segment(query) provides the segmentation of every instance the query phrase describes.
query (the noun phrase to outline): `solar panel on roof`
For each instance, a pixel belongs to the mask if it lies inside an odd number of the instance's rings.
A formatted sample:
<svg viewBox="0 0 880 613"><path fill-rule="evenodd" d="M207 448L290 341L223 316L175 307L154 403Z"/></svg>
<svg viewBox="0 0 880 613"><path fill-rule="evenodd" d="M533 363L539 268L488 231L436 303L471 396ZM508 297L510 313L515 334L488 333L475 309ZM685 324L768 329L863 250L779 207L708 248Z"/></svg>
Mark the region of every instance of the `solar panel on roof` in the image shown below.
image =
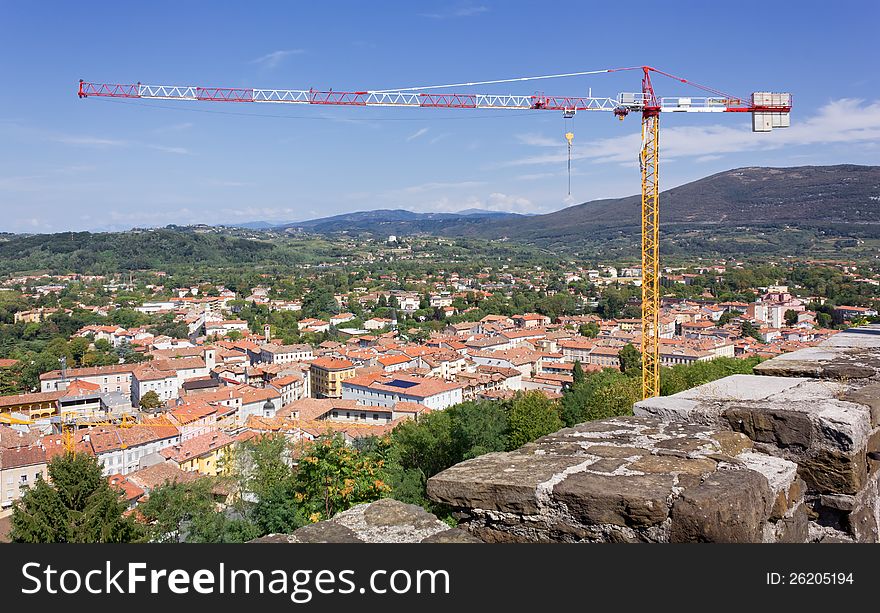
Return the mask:
<svg viewBox="0 0 880 613"><path fill-rule="evenodd" d="M407 389L418 385L418 382L408 381L395 379L385 384L387 385Z"/></svg>

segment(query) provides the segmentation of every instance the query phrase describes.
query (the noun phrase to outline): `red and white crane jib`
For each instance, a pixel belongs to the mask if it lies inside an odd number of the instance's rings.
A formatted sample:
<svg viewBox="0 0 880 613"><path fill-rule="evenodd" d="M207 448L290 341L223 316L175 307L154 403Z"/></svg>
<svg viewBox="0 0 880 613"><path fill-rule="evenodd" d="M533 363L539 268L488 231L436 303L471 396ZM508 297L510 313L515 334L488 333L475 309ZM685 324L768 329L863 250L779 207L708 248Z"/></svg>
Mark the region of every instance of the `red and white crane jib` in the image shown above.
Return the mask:
<svg viewBox="0 0 880 613"><path fill-rule="evenodd" d="M234 88L135 84L111 84L80 81L79 97L104 97L229 102L308 104L345 106L374 106L531 110L538 109L547 110L612 111L620 105L614 98L529 95L437 93L402 91L333 91L278 89Z"/></svg>
<svg viewBox="0 0 880 613"><path fill-rule="evenodd" d="M578 111L609 111L622 118L630 112L655 113L664 112L748 112L753 114L753 131L768 131L790 125L791 94L760 92L752 94L751 100L732 97L677 77L672 78L718 95L699 97L655 97L648 77L642 92L620 93L616 98L564 96L457 93L441 93L405 90L395 91L335 91L209 87L165 85L95 83L80 80L78 95L82 98L91 96L117 98L318 105L476 109L552 110L570 113ZM662 72L645 67L646 79L649 71Z"/></svg>

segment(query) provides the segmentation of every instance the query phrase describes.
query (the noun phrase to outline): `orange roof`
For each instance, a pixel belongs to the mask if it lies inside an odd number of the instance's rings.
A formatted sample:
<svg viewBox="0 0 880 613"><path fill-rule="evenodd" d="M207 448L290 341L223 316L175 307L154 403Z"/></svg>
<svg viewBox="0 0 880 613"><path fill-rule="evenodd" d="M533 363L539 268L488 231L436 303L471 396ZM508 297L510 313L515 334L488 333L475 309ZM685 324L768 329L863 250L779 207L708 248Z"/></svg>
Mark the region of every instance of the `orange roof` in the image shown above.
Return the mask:
<svg viewBox="0 0 880 613"><path fill-rule="evenodd" d="M327 370L341 370L354 368L354 364L348 360L342 359L338 359L327 357L323 357L315 359L311 363L311 365L320 368Z"/></svg>
<svg viewBox="0 0 880 613"><path fill-rule="evenodd" d="M174 446L163 449L160 452L165 458L173 461L179 463L185 462L191 459L206 455L224 447L231 445L235 441L232 437L223 432L211 432L192 438Z"/></svg>
<svg viewBox="0 0 880 613"><path fill-rule="evenodd" d="M81 380L73 380L68 386L65 391L67 396L76 396L88 394L98 391L102 388L100 385Z"/></svg>
<svg viewBox="0 0 880 613"><path fill-rule="evenodd" d="M388 392L398 395L420 398L424 398L462 387L461 385L430 377L420 377L396 373L373 373L375 374L361 375L345 380L342 386L361 386ZM402 382L409 385L397 385Z"/></svg>
<svg viewBox="0 0 880 613"><path fill-rule="evenodd" d="M301 375L295 373L286 376L278 377L272 379L269 383L276 388L280 387L284 387L303 380Z"/></svg>
<svg viewBox="0 0 880 613"><path fill-rule="evenodd" d="M130 373L135 370L136 364L118 364L116 365L89 367L67 369L66 374L68 378L108 375L115 374ZM40 374L40 380L52 380L61 378L61 370L56 370Z"/></svg>
<svg viewBox="0 0 880 613"><path fill-rule="evenodd" d="M5 396L0 396L0 408L27 404L49 402L55 401L66 395L65 389L51 392L42 392Z"/></svg>
<svg viewBox="0 0 880 613"><path fill-rule="evenodd" d="M182 425L190 423L216 413L217 408L202 402L195 402L183 405L174 409L170 412L177 422Z"/></svg>
<svg viewBox="0 0 880 613"><path fill-rule="evenodd" d="M249 386L240 386L239 390L242 396L242 404L248 404L278 398L281 396L279 391L271 387L265 388L256 388Z"/></svg>
<svg viewBox="0 0 880 613"><path fill-rule="evenodd" d="M430 413L431 409L423 404L405 401L401 401L396 403L393 408L393 412L412 413L418 414L425 413ZM369 409L372 407L364 407Z"/></svg>
<svg viewBox="0 0 880 613"><path fill-rule="evenodd" d="M391 366L404 363L410 362L412 358L406 355L386 355L378 358L378 361L384 366Z"/></svg>
<svg viewBox="0 0 880 613"><path fill-rule="evenodd" d="M115 489L120 490L125 497L127 501L131 502L136 500L145 494L145 490L131 482L124 476L120 474L115 474L108 477L108 481L111 487Z"/></svg>

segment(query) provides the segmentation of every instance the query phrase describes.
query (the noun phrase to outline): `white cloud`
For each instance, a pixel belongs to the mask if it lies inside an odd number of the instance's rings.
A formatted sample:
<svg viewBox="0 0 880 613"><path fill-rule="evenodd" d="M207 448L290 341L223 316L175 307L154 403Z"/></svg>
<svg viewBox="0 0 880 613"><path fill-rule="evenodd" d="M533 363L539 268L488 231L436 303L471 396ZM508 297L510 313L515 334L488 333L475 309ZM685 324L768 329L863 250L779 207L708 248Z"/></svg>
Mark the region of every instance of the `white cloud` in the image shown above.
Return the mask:
<svg viewBox="0 0 880 613"><path fill-rule="evenodd" d="M791 128L779 129L769 133L753 133L748 126L729 127L722 125L663 127L661 133L661 145L665 162L674 157L697 157L699 162L719 159L725 154L749 151L768 151L785 147L842 143L871 143L880 140L880 100L869 104L860 99L838 99L825 105L814 115L800 122L794 116ZM588 159L598 162L634 163L640 146L640 133L591 141L589 148L573 150L572 159ZM535 155L506 162L502 166L560 163L567 159L567 153L561 147L558 153ZM517 138L525 144L555 146L555 141L536 135L523 134Z"/></svg>
<svg viewBox="0 0 880 613"><path fill-rule="evenodd" d="M462 181L460 182L429 182L417 185L402 188L385 192L384 197L392 197L400 195L410 195L439 190L464 189L477 187L485 185L485 182L479 181Z"/></svg>
<svg viewBox="0 0 880 613"><path fill-rule="evenodd" d="M113 139L90 136L62 135L56 135L48 139L60 143L65 144L89 146L100 147L120 147L127 146L128 142L124 140Z"/></svg>
<svg viewBox="0 0 880 613"><path fill-rule="evenodd" d="M152 132L158 134L170 132L177 132L187 130L192 128L194 124L190 122L183 122L159 127L152 130Z"/></svg>
<svg viewBox="0 0 880 613"><path fill-rule="evenodd" d="M43 133L42 136L45 140L67 145L90 147L102 149L109 148L117 148L140 147L173 154L182 155L190 155L191 151L183 147L165 145L120 139L102 137L87 135L74 135L58 133L50 134Z"/></svg>
<svg viewBox="0 0 880 613"><path fill-rule="evenodd" d="M248 221L271 220L278 220L289 221L297 212L297 210L289 207L260 207L248 206L250 207L220 209L219 213L220 221L225 217L233 217L239 219L247 219Z"/></svg>
<svg viewBox="0 0 880 613"><path fill-rule="evenodd" d="M422 136L428 132L430 128L421 128L414 133L408 136L405 140L409 142Z"/></svg>
<svg viewBox="0 0 880 613"><path fill-rule="evenodd" d="M488 7L480 5L467 5L439 12L427 13L422 14L423 17L434 19L444 19L468 17L476 16L488 12Z"/></svg>
<svg viewBox="0 0 880 613"><path fill-rule="evenodd" d="M483 196L471 195L461 198L452 198L448 196L444 196L411 204L407 208L414 211L431 212L455 212L473 208L502 212L511 212L528 213L543 212L528 199L524 197L496 192Z"/></svg>
<svg viewBox="0 0 880 613"><path fill-rule="evenodd" d="M146 147L155 150L167 153L182 155L190 155L191 151L185 148L181 147L168 146L148 144Z"/></svg>
<svg viewBox="0 0 880 613"><path fill-rule="evenodd" d="M262 68L269 70L276 68L284 59L292 55L296 55L304 53L304 50L300 49L290 49L288 50L277 50L266 54L249 62L249 63L258 65Z"/></svg>
<svg viewBox="0 0 880 613"><path fill-rule="evenodd" d="M533 133L516 134L515 137L521 144L532 146L547 147L556 147L565 146L565 140L562 138L556 139L545 135Z"/></svg>

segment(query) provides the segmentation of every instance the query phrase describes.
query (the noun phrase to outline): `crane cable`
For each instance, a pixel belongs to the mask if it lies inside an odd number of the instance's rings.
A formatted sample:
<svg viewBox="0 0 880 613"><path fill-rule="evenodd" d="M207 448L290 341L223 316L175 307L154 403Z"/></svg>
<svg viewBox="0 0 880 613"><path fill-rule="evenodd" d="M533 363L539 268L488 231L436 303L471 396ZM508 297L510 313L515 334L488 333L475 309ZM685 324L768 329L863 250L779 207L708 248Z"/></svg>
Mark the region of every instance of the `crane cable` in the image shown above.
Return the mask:
<svg viewBox="0 0 880 613"><path fill-rule="evenodd" d="M573 113L570 115L566 113L564 116L564 120L566 128L565 138L567 142L568 154L567 168L568 170L568 197L571 197L571 169L572 153L573 137L574 137L572 125Z"/></svg>
<svg viewBox="0 0 880 613"><path fill-rule="evenodd" d="M642 69L642 66L636 67L628 67L576 72L513 78L471 82L467 82L439 85L434 85L391 89L375 90L369 90L373 93L383 93L438 89L454 87L459 87L516 82L589 75Z"/></svg>

